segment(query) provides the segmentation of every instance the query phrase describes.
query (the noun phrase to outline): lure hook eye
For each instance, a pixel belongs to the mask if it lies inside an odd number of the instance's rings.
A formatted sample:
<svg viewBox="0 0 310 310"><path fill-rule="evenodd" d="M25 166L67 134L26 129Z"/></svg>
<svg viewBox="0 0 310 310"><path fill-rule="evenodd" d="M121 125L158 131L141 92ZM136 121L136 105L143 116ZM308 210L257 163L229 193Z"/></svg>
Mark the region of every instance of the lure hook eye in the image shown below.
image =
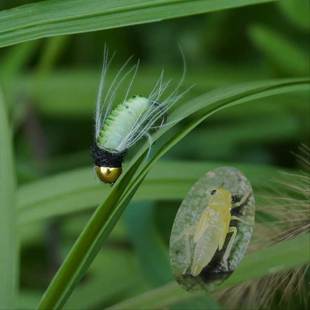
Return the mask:
<svg viewBox="0 0 310 310"><path fill-rule="evenodd" d="M121 174L122 172L122 168L120 167L105 167L95 166L96 173L98 177L102 182L111 184L115 183L118 178Z"/></svg>

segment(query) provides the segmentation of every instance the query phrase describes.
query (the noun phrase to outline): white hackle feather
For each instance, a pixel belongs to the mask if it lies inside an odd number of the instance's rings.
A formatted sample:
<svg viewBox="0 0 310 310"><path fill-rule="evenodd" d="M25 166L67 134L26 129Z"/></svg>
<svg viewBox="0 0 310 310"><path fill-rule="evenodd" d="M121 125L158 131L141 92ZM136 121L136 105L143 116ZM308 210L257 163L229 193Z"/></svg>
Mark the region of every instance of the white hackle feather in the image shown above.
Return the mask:
<svg viewBox="0 0 310 310"><path fill-rule="evenodd" d="M183 62L183 72L180 80L173 91L164 98L162 98L171 84L171 80L164 82L164 70L161 71L160 75L149 94L146 98L139 96L140 100L147 100L148 104L146 109L141 109L138 115L135 115L136 119L124 130L115 132L115 140L117 144L111 149L106 150L117 153L125 151L131 147L143 138L147 138L151 148L152 140L150 132L155 129L165 126L164 121L168 112L190 88L182 92L179 91L184 81L186 70L185 59L181 50ZM103 64L96 105L95 130L95 135L97 143L105 130L105 125L108 126L111 121L109 117L113 112L115 107L122 105L130 104L132 99L128 99L139 67L139 61L128 69L127 67L132 59L132 56L124 63L116 74L109 87L106 84L106 77L109 66L111 62L108 58L108 51L105 46L103 60ZM115 98L118 91L125 81L127 81L127 88L122 102L118 104L114 104ZM126 126L123 117L123 122L118 126ZM105 145L98 144L100 148L105 149ZM125 132L122 136L119 135Z"/></svg>

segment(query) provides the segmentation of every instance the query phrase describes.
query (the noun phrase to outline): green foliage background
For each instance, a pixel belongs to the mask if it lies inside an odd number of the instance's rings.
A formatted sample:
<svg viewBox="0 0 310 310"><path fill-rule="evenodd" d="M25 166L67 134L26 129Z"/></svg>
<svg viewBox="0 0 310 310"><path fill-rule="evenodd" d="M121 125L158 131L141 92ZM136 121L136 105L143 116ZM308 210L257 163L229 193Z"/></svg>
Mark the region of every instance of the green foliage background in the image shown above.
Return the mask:
<svg viewBox="0 0 310 310"><path fill-rule="evenodd" d="M272 180L279 177L278 170L298 170L295 153L301 143L309 143L309 41L310 22L306 13L310 4L305 0L285 0L277 2L262 0L201 0L197 1L157 0L84 1L80 0L55 1L47 0L30 4L26 1L0 1L0 275L0 309L35 309L42 297L41 308L96 309L111 307L119 309L149 309L165 307L171 309L227 309L213 296L187 294L173 283L167 253L169 234L178 205L190 187L204 172L221 165L232 165L241 169L252 183L260 205L264 209L264 202L260 198L265 189L277 186ZM148 162L143 161L146 145L140 145L130 151L124 175L113 188L98 183L93 173L89 150L93 137L93 114L103 50L105 42L117 55L109 74L109 79L131 54L143 62L134 86L134 93L143 95L150 89L164 66L167 77L178 80L183 69L178 45L182 45L188 68L184 88L194 84L193 88L179 104L172 116L180 120L176 125L165 128L154 134L155 144ZM304 252L310 235L304 235L248 255L238 270L222 287L228 287L264 276L269 273L303 265L309 258ZM279 296L275 294L272 306L283 310ZM267 207L257 220L264 223L269 212ZM296 309L297 295L285 307ZM64 261L59 273L54 275Z"/></svg>

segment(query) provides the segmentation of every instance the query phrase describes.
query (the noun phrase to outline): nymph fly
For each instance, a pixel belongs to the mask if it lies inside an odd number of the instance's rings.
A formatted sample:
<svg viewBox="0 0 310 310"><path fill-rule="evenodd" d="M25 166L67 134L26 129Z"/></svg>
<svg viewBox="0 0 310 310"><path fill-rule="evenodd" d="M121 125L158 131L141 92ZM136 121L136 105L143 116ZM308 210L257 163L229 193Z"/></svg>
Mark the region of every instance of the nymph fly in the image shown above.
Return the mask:
<svg viewBox="0 0 310 310"><path fill-rule="evenodd" d="M122 171L122 162L128 150L143 138L147 138L151 147L152 140L151 137L151 131L163 126L166 118L167 113L183 95L185 92L177 93L183 81L185 73L185 68L182 77L175 89L163 98L163 95L166 91L171 81L164 82L164 75L163 70L153 88L147 96L131 96L131 89L139 67L139 61L135 64L128 68L131 58L130 57L119 70L108 87L106 79L108 68L113 57L109 60L107 49L105 48L103 64L96 105L95 128L95 137L92 152L96 172L99 179L105 183L114 183L118 178ZM123 93L123 98L119 103L115 102L115 97L119 92Z"/></svg>
<svg viewBox="0 0 310 310"><path fill-rule="evenodd" d="M215 281L221 281L231 274L237 267L244 256L251 238L255 221L255 201L251 184L241 172L232 167L220 167L207 173L195 183L181 204L174 222L170 239L170 260L173 272L178 282L188 290L199 288L208 288L209 284Z"/></svg>

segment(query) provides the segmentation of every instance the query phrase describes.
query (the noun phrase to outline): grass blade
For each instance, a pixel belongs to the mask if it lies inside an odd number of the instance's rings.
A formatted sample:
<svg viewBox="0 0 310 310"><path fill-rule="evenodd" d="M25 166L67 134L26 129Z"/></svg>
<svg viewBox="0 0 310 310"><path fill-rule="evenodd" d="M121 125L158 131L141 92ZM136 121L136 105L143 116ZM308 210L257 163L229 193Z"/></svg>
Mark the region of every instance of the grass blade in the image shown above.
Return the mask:
<svg viewBox="0 0 310 310"><path fill-rule="evenodd" d="M308 234L304 234L294 239L282 242L273 246L251 254L244 258L244 259L240 266L231 277L214 289L217 290L225 288L273 273L299 266L308 262L308 257L304 253L304 248L308 246L310 235ZM141 295L122 302L109 308L111 310L124 309L142 309L140 308L155 309L164 308L172 305L176 303L190 299L195 295L197 297L203 295L203 293L189 293L184 290L174 282L153 290L152 290Z"/></svg>
<svg viewBox="0 0 310 310"><path fill-rule="evenodd" d="M145 178L148 172L159 158L163 155L204 120L216 112L228 107L243 103L248 103L255 99L261 98L292 91L309 89L309 79L293 79L289 80L285 80L250 83L231 87L211 92L194 100L183 106L173 116L180 121L192 116L193 120L188 123L184 121L184 128L179 131L175 131L168 141L164 141L161 137L170 129L175 125L171 125L163 128L154 135L153 141L157 140L163 144L157 152L156 151L147 163L144 159L148 149L146 145L138 152L128 169L114 186L104 203L98 207L81 234L45 293L40 304L40 309L60 308L65 302L72 292L74 286L80 279L89 266L101 247L104 240L112 229L127 205Z"/></svg>
<svg viewBox="0 0 310 310"><path fill-rule="evenodd" d="M1 277L0 286L0 294L1 308L10 309L14 308L15 293L17 286L17 238L16 227L15 192L15 181L14 158L13 152L11 131L7 115L7 107L3 99L1 91L0 92L0 249L0 273Z"/></svg>
<svg viewBox="0 0 310 310"><path fill-rule="evenodd" d="M308 64L309 62L308 53L296 44L292 43L288 38L265 26L257 25L250 28L249 34L251 39L258 49L263 53L265 58L275 65L282 71L286 73L300 75L302 76L308 74ZM291 59L288 63L287 59Z"/></svg>
<svg viewBox="0 0 310 310"><path fill-rule="evenodd" d="M18 190L17 200L18 214L18 223L21 225L30 223L61 215L65 215L88 209L93 208L108 195L110 191L110 187L104 187L96 181L92 168L87 167L45 178L44 179L21 186ZM146 178L142 185L133 199L137 201L170 200L179 200L183 198L190 187L204 172L213 169L218 166L227 165L227 163L215 162L198 162L176 161L167 160L158 162L155 167ZM266 179L271 179L275 176L279 169L270 166L232 163L228 164L240 169L249 177L254 188L258 189L261 184L264 184ZM180 169L186 173L179 174ZM58 187L52 186L59 183Z"/></svg>
<svg viewBox="0 0 310 310"><path fill-rule="evenodd" d="M55 1L46 1L30 4L0 12L0 47L6 46L26 41L47 37L107 29L131 25L153 22L178 17L198 14L243 6L263 3L273 1L271 0L199 0L195 1L189 0L129 0L107 1L95 0L88 2L81 0L69 0L65 1L57 0Z"/></svg>

